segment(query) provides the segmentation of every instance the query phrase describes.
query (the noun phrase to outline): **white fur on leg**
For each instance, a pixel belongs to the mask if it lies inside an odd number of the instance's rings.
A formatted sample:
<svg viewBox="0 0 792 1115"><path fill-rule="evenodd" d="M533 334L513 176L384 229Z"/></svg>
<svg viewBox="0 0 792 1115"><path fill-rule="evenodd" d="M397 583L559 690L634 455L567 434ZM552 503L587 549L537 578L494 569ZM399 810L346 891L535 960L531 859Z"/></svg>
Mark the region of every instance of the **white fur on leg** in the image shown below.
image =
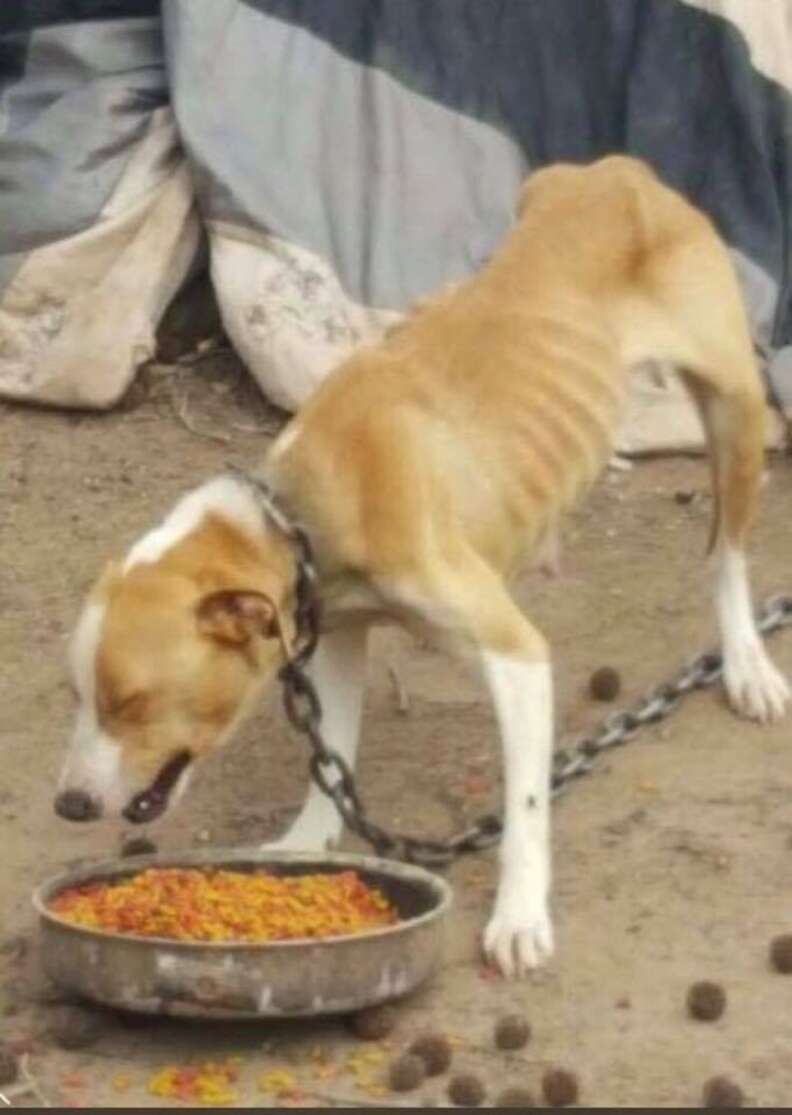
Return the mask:
<svg viewBox="0 0 792 1115"><path fill-rule="evenodd" d="M366 627L354 627L325 633L320 640L308 671L317 689L323 712L321 729L326 745L340 753L350 767L354 767L359 738L365 677L367 631ZM342 832L342 821L333 802L311 781L307 797L301 811L286 834L277 841L263 846L263 850L320 851L338 843Z"/></svg>
<svg viewBox="0 0 792 1115"><path fill-rule="evenodd" d="M716 588L716 604L723 651L723 674L725 687L730 701L735 710L748 717L765 722L781 717L790 698L789 686L768 656L756 627L751 603L745 556L742 551L725 545L719 551Z"/></svg>
<svg viewBox="0 0 792 1115"><path fill-rule="evenodd" d="M529 662L483 650L482 655L484 673L493 698L503 746L505 811L503 836L500 851L500 876L493 914L484 934L485 952L507 977L522 975L553 953L553 932L548 910L550 875L549 830L549 789L553 723L551 674L549 662Z"/></svg>

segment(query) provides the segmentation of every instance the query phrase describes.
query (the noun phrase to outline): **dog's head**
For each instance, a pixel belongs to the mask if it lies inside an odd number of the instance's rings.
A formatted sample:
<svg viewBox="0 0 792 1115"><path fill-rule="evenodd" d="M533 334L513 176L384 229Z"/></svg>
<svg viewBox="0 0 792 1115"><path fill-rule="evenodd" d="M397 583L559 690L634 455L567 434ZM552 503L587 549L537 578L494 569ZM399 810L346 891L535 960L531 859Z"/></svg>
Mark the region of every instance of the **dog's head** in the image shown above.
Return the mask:
<svg viewBox="0 0 792 1115"><path fill-rule="evenodd" d="M76 723L55 802L56 813L72 821L124 816L132 822L152 820L182 796L194 763L223 745L283 659L282 636L291 637L284 611L292 589L291 558L282 539L265 529L258 508L248 507L247 519L228 517L212 508L215 501L194 494L157 530L143 539L122 564L109 566L91 592L74 632L69 657L71 678L78 703Z"/></svg>

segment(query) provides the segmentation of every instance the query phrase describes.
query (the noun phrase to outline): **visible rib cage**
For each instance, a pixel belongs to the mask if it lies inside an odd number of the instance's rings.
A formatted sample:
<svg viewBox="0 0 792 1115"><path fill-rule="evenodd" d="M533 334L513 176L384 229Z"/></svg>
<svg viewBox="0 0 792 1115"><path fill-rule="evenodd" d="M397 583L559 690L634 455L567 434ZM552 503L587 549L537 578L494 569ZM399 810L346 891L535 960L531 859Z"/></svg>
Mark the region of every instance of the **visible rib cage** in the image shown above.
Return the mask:
<svg viewBox="0 0 792 1115"><path fill-rule="evenodd" d="M570 332L546 317L534 322L529 316L525 324L526 342L521 353L503 352L503 356L523 363L522 374L513 380L513 404L505 431L521 485L529 492L535 487L534 479L538 474L547 477L538 499L534 497L534 512L545 516L569 505L587 485L591 483L607 460L624 395L625 376L610 345L582 329L571 337L572 344L559 343L558 334Z"/></svg>
<svg viewBox="0 0 792 1115"><path fill-rule="evenodd" d="M496 566L509 568L525 559L547 528L592 483L609 457L624 399L627 371L607 322L587 300L576 300L573 314L564 318L527 298L524 305L502 302L496 283L482 281L470 300L462 294L426 310L411 332L391 342L388 374L404 383L422 380L420 408L435 431L422 467L426 470L434 467L445 494L443 513L446 534L458 523L478 553ZM403 428L419 425L409 410L393 414ZM485 295L493 308L483 319L476 302ZM424 332L445 337L444 346L431 345Z"/></svg>

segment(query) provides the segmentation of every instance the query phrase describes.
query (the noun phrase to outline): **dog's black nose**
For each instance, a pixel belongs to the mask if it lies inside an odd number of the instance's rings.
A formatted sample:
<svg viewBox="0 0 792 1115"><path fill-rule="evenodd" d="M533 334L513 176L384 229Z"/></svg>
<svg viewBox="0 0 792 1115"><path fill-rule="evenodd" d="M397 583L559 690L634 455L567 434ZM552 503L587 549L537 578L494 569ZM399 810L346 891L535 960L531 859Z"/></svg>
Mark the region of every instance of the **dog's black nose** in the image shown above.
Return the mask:
<svg viewBox="0 0 792 1115"><path fill-rule="evenodd" d="M58 794L54 803L54 808L57 815L67 820L78 822L97 820L101 815L101 807L90 795L83 791L74 789L69 789Z"/></svg>

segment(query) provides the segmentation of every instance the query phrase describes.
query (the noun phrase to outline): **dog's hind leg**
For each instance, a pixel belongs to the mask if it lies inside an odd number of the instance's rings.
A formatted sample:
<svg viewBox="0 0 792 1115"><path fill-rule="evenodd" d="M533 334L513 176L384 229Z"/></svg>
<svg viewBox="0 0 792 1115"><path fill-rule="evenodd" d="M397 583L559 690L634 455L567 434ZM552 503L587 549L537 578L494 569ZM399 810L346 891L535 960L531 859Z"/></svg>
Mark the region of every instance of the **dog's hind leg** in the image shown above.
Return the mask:
<svg viewBox="0 0 792 1115"><path fill-rule="evenodd" d="M669 361L679 368L700 412L709 442L713 481L714 515L709 547L715 558L715 603L723 651L725 688L732 706L743 715L765 722L781 715L789 698L789 686L769 659L754 621L745 555L747 539L757 505L764 464L765 400L740 293L727 252L709 227L698 221L693 232L672 251L665 250L650 258L641 277L641 294L627 303L629 311L621 321L624 350L629 364L647 356Z"/></svg>
<svg viewBox="0 0 792 1115"><path fill-rule="evenodd" d="M764 400L758 376L746 376L736 386L731 376L727 384L700 371L687 370L685 376L698 405L708 436L712 465L715 511L710 540L716 566L715 583L715 601L722 646L724 683L731 704L740 713L763 722L774 719L783 714L790 695L789 687L768 656L754 619L746 560L746 543L762 480L764 457Z"/></svg>
<svg viewBox="0 0 792 1115"><path fill-rule="evenodd" d="M321 733L327 746L338 752L350 768L354 768L360 733L366 660L367 626L353 626L326 632L321 638L307 671L316 688L322 707ZM312 780L302 809L285 835L274 842L263 846L262 850L321 851L338 843L343 829L343 822L333 802Z"/></svg>

